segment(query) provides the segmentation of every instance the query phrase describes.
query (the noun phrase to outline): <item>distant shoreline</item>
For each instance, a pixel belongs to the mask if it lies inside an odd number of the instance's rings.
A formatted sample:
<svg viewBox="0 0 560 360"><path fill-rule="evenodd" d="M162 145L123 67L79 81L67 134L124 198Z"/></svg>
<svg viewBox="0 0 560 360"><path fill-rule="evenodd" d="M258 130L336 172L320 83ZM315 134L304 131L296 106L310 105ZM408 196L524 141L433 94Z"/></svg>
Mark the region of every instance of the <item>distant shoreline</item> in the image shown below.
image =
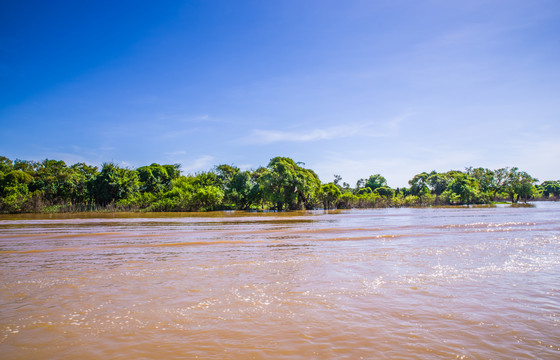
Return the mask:
<svg viewBox="0 0 560 360"><path fill-rule="evenodd" d="M409 182L409 188L391 188L383 176L378 173L359 180L354 187L343 181L341 176L335 174L332 182L322 183L313 170L302 167L303 164L286 157L274 157L266 167L260 167L254 170L242 170L232 165L218 165L209 171L183 175L178 164L153 164L133 169L121 167L113 163L104 163L101 169L80 162L69 166L63 161L45 159L40 162L10 159L0 156L0 213L133 212L190 212L224 210L280 211L293 210L451 206L476 205L491 205L497 202L517 204L538 200L558 200L560 196L560 181L545 181L539 184L537 179L515 167L492 170L469 167L463 171L453 170L442 173L434 171L417 174Z"/></svg>

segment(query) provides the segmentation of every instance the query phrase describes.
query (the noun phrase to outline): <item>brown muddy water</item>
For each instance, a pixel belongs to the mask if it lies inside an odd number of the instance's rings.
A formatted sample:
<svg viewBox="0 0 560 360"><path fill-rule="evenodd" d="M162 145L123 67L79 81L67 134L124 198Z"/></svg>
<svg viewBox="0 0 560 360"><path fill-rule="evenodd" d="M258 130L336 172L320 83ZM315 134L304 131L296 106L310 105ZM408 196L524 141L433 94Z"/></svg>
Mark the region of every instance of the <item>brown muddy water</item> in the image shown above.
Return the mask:
<svg viewBox="0 0 560 360"><path fill-rule="evenodd" d="M534 208L387 209L289 213L133 214L25 216L0 216L0 358L5 359L426 359L560 359L560 203L540 203Z"/></svg>

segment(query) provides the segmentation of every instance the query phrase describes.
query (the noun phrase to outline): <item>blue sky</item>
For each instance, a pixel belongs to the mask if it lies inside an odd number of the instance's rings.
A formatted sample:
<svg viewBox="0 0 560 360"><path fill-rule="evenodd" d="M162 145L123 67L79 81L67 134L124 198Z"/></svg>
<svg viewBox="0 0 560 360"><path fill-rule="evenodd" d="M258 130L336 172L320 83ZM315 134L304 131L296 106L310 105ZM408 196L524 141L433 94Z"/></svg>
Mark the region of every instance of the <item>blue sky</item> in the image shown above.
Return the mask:
<svg viewBox="0 0 560 360"><path fill-rule="evenodd" d="M336 173L353 186L358 179L380 172L392 187L406 186L408 180L421 171L463 169L468 166L494 168L516 166L541 180L560 179L560 138L560 3L556 0L450 1L446 0L388 1L162 1L155 2L4 1L0 5L0 155L27 160L58 159L99 165L107 160L133 168L153 163L181 163L185 173L209 170L217 164L233 164L243 168L257 168L276 156L289 156L317 172L323 182L331 181Z"/></svg>

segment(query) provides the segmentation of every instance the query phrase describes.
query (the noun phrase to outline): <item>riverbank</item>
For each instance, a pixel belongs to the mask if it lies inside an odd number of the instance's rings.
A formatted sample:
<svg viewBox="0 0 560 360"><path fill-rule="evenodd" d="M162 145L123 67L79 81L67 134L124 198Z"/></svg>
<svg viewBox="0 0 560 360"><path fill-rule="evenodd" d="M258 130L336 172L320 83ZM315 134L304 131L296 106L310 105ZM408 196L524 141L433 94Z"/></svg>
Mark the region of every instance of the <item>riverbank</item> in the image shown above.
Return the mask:
<svg viewBox="0 0 560 360"><path fill-rule="evenodd" d="M114 205L104 206L82 206L60 205L44 207L37 211L33 211L9 213L5 212L0 214L61 214L100 213L159 213L164 212L168 213L171 211L158 211L127 206L118 206ZM448 208L469 207L478 208L493 207L497 205L501 205L515 207L532 207L535 201L524 203L494 202L488 204L464 204L460 205L436 204L420 204L416 205L412 204L397 206L393 204L377 204L371 207L364 206L333 208L325 209L327 208L308 209L311 210L327 210L370 209L393 208ZM193 213L198 213L228 211L245 211L249 213L256 212L278 212L278 210L257 208L241 210L230 208L224 209L217 209L205 211L184 211L178 210L170 212ZM536 200L539 201L559 201L557 200ZM292 211L299 211L297 210L284 210L281 212Z"/></svg>

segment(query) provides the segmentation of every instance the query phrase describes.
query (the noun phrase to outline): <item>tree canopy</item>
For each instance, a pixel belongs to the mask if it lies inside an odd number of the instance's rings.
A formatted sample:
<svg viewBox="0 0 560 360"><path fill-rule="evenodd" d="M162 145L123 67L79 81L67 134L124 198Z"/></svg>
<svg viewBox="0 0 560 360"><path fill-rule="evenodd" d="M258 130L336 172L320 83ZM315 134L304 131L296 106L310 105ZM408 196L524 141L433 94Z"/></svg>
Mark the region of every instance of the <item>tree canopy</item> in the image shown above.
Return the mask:
<svg viewBox="0 0 560 360"><path fill-rule="evenodd" d="M68 166L64 161L47 159L40 161L12 160L0 155L0 212L8 213L50 211L131 210L154 211L199 211L233 209L276 210L324 209L366 207L486 204L494 201L525 202L532 199L549 200L558 200L560 196L560 181L546 180L539 185L537 179L515 167L494 169L468 167L463 171L453 170L441 173L434 171L413 175L408 188L391 188L384 177L378 173L358 181L354 189L339 176L334 174L334 182L322 183L314 171L287 157L274 157L266 167L243 170L233 165L222 164L209 171L192 174L182 174L179 164L152 164L133 169L120 166L114 163L104 163L101 168L83 163L78 163Z"/></svg>

